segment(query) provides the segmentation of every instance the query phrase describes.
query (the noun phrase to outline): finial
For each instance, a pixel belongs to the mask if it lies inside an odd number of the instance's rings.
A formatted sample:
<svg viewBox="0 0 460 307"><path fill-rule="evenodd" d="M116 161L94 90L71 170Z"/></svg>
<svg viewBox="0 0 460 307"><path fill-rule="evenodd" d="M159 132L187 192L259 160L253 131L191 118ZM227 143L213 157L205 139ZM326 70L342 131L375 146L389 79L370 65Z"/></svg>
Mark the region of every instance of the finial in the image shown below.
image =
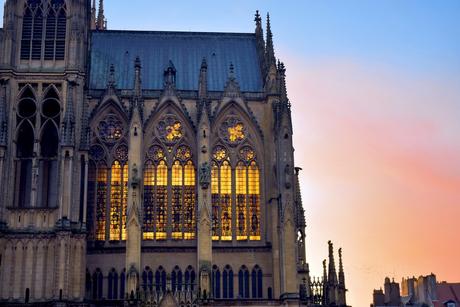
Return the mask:
<svg viewBox="0 0 460 307"><path fill-rule="evenodd" d="M259 13L259 10L256 10L255 18L254 21L256 22L256 26L261 26L261 21L262 21L261 17Z"/></svg>
<svg viewBox="0 0 460 307"><path fill-rule="evenodd" d="M267 13L267 25L266 44L266 61L269 68L272 65L276 65L276 60L274 50L273 40L273 36L271 28L270 17L269 13Z"/></svg>

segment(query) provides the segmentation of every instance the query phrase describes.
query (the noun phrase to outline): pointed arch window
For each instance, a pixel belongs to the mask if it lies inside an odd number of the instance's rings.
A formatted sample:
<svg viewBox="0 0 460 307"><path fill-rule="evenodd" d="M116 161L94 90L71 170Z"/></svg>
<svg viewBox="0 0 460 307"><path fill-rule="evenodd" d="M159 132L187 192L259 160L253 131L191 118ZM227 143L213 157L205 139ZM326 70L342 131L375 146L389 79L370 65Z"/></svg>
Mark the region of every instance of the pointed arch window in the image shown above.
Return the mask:
<svg viewBox="0 0 460 307"><path fill-rule="evenodd" d="M195 272L192 266L188 266L185 272L184 277L184 282L185 290L187 291L191 291L193 292L195 288L195 281L196 277Z"/></svg>
<svg viewBox="0 0 460 307"><path fill-rule="evenodd" d="M233 272L232 268L228 265L226 265L223 272L222 277L223 293L223 297L224 299L228 298L232 298L234 297L233 288Z"/></svg>
<svg viewBox="0 0 460 307"><path fill-rule="evenodd" d="M113 268L112 268L108 276L108 296L107 296L109 300L114 300L118 299L118 275L115 269Z"/></svg>
<svg viewBox="0 0 460 307"><path fill-rule="evenodd" d="M166 271L162 268L164 267L160 266L155 273L155 287L157 292L161 292L165 293L166 291Z"/></svg>
<svg viewBox="0 0 460 307"><path fill-rule="evenodd" d="M195 238L196 226L195 215L196 205L195 168L192 159L192 153L190 147L183 145L179 146L173 153L172 160L172 164L168 170L168 163L166 151L159 145L152 145L147 151L147 160L144 166L144 217L143 236L144 240L166 240L168 235L168 220L171 220L170 229L171 238L175 240L191 240ZM168 178L168 171L169 171L171 178Z"/></svg>
<svg viewBox="0 0 460 307"><path fill-rule="evenodd" d="M213 215L212 236L213 240L232 241L232 172L227 151L224 147L218 146L213 150L213 160L211 169L212 201Z"/></svg>
<svg viewBox="0 0 460 307"><path fill-rule="evenodd" d="M27 88L21 96L18 102L16 120L17 124L16 147L15 178L15 205L18 207L27 207L31 206L32 178L32 167L34 155L34 151L35 133L34 128L36 123L37 103L35 96L31 88Z"/></svg>
<svg viewBox="0 0 460 307"><path fill-rule="evenodd" d="M178 266L175 266L175 267L171 274L171 278L172 292L174 293L182 291L182 272Z"/></svg>
<svg viewBox="0 0 460 307"><path fill-rule="evenodd" d="M249 298L249 272L246 266L243 265L240 269L238 275L239 295L240 298Z"/></svg>
<svg viewBox="0 0 460 307"><path fill-rule="evenodd" d="M251 147L245 146L238 151L238 162L233 170L230 165L230 158L225 148L218 144L213 151L213 161L211 167L211 182L212 204L212 240L231 241L235 236L237 241L261 241L260 218L261 211L260 206L260 172L255 153ZM236 233L232 235L232 220L234 220ZM232 185L232 177L234 173L234 188Z"/></svg>
<svg viewBox="0 0 460 307"><path fill-rule="evenodd" d="M110 240L126 240L126 220L127 200L128 166L125 161L124 166L118 161L114 161L111 170L111 183L110 187L111 191L110 202Z"/></svg>
<svg viewBox="0 0 460 307"><path fill-rule="evenodd" d="M110 113L93 127L94 135L93 145L89 149L90 160L88 174L88 194L87 217L90 233L89 238L99 241L118 241L127 239L126 224L129 170L128 167L128 148L124 134L125 128L122 120L116 114ZM115 123L110 131L117 131L117 139L106 138L107 134L103 133L100 128L102 123L108 122L115 122Z"/></svg>
<svg viewBox="0 0 460 307"><path fill-rule="evenodd" d="M21 43L21 60L42 60L63 60L65 55L65 46L67 26L66 6L64 0L49 0L45 1L33 0L27 0L25 4L24 10Z"/></svg>
<svg viewBox="0 0 460 307"><path fill-rule="evenodd" d="M220 272L219 268L215 265L214 264L212 271L212 288L213 298L219 299L220 297L220 287L221 279Z"/></svg>
<svg viewBox="0 0 460 307"><path fill-rule="evenodd" d="M153 273L149 266L146 266L142 274L142 285L144 292L148 291L146 290L153 291Z"/></svg>
<svg viewBox="0 0 460 307"><path fill-rule="evenodd" d="M126 269L123 269L123 270L120 275L120 291L119 295L120 299L124 299L125 297L125 289Z"/></svg>
<svg viewBox="0 0 460 307"><path fill-rule="evenodd" d="M93 297L91 297L95 300L101 300L103 296L103 276L102 272L98 267L93 274L92 279L93 289L92 294L93 292Z"/></svg>
<svg viewBox="0 0 460 307"><path fill-rule="evenodd" d="M253 269L251 274L252 292L252 298L263 298L263 274L261 269L257 264Z"/></svg>

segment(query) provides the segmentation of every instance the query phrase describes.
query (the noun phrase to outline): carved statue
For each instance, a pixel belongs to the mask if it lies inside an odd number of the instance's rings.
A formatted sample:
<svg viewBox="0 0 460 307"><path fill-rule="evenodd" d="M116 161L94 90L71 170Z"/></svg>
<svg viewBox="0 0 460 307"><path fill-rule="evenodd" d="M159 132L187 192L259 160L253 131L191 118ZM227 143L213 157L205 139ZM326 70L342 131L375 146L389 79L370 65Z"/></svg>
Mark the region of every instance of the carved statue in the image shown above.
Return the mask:
<svg viewBox="0 0 460 307"><path fill-rule="evenodd" d="M131 183L131 184L133 188L137 188L137 185L138 187L140 181L138 173L138 169L136 164L133 164L132 174Z"/></svg>
<svg viewBox="0 0 460 307"><path fill-rule="evenodd" d="M203 189L207 189L209 187L211 174L211 170L209 165L208 162L205 162L201 165L199 175L199 180L200 184Z"/></svg>

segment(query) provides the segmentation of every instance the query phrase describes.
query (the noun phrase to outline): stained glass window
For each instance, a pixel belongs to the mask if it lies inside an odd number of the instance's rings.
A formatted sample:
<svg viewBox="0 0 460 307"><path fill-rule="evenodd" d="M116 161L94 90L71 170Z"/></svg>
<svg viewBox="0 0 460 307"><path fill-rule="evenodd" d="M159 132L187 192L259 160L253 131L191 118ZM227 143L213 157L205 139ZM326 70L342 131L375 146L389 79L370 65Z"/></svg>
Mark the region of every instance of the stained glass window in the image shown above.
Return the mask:
<svg viewBox="0 0 460 307"><path fill-rule="evenodd" d="M254 160L250 165L248 171L248 189L249 207L250 229L249 227L250 235L250 240L261 240L260 219L260 174L259 169L256 162Z"/></svg>
<svg viewBox="0 0 460 307"><path fill-rule="evenodd" d="M104 165L100 164L97 170L97 176L96 199L96 240L101 241L105 240L106 213L107 191L107 170Z"/></svg>
<svg viewBox="0 0 460 307"><path fill-rule="evenodd" d="M184 228L183 226L184 238L186 240L190 240L195 238L195 228L196 230L195 219L196 196L195 187L195 169L192 161L188 161L185 166L184 175L184 199L183 218Z"/></svg>
<svg viewBox="0 0 460 307"><path fill-rule="evenodd" d="M172 168L172 239L182 239L181 223L182 203L183 176L183 170L182 166L179 161L176 161Z"/></svg>
<svg viewBox="0 0 460 307"><path fill-rule="evenodd" d="M106 118L99 123L97 129L99 136L104 142L111 143L115 142L121 139L124 133L124 129L122 121L115 115L109 114Z"/></svg>
<svg viewBox="0 0 460 307"><path fill-rule="evenodd" d="M120 163L116 160L112 165L111 173L111 177L110 216L110 240L119 240L120 238L121 213L122 191L122 169Z"/></svg>
<svg viewBox="0 0 460 307"><path fill-rule="evenodd" d="M220 168L220 192L221 226L221 241L232 241L232 200L231 202L232 194L232 175L231 168L229 162L225 161Z"/></svg>
<svg viewBox="0 0 460 307"><path fill-rule="evenodd" d="M165 240L167 235L167 213L168 197L167 193L168 175L168 170L165 161L161 161L156 168L156 193L155 197L156 213L156 240Z"/></svg>
<svg viewBox="0 0 460 307"><path fill-rule="evenodd" d="M154 240L155 216L154 208L155 196L155 190L154 192L155 184L155 168L152 161L147 161L144 168L144 211L143 236L144 240Z"/></svg>
<svg viewBox="0 0 460 307"><path fill-rule="evenodd" d="M121 240L126 240L126 212L127 208L128 186L128 165L122 166L119 161L115 161L112 166L111 173L110 206L110 240L120 240L120 234L121 236Z"/></svg>
<svg viewBox="0 0 460 307"><path fill-rule="evenodd" d="M212 240L219 240L219 232L220 226L219 228L220 222L219 224L220 219L219 208L219 169L217 163L213 162L211 169L211 181L212 203Z"/></svg>
<svg viewBox="0 0 460 307"><path fill-rule="evenodd" d="M122 205L122 240L126 240L127 236L125 235L127 234L126 229L127 209L128 197L128 181L129 175L128 166L126 163L123 168L123 184Z"/></svg>
<svg viewBox="0 0 460 307"><path fill-rule="evenodd" d="M241 161L236 168L236 212L237 236L237 240L247 240L246 220L247 212L246 206L247 184L247 180L246 167Z"/></svg>

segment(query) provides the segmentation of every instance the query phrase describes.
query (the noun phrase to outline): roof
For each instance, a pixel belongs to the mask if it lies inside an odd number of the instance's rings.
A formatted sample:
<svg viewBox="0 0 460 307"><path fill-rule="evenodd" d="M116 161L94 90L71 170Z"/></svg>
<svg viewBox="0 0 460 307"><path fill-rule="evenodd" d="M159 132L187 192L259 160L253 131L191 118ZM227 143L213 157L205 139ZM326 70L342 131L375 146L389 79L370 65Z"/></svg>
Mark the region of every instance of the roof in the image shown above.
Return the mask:
<svg viewBox="0 0 460 307"><path fill-rule="evenodd" d="M444 283L438 283L436 286L437 301L435 302L434 306L438 307L445 307L444 303L450 301L452 301L458 304L460 304L460 283L448 283L442 282Z"/></svg>
<svg viewBox="0 0 460 307"><path fill-rule="evenodd" d="M106 89L110 65L114 64L117 89L132 89L134 85L134 60L139 55L142 65L142 89L163 89L163 73L171 59L176 69L176 88L180 90L197 90L200 70L202 59L206 58L208 66L208 91L223 91L228 77L230 64L234 64L235 76L243 92L263 92L262 79L257 51L255 34L234 33L160 32L130 31L93 31L91 45L90 89Z"/></svg>

